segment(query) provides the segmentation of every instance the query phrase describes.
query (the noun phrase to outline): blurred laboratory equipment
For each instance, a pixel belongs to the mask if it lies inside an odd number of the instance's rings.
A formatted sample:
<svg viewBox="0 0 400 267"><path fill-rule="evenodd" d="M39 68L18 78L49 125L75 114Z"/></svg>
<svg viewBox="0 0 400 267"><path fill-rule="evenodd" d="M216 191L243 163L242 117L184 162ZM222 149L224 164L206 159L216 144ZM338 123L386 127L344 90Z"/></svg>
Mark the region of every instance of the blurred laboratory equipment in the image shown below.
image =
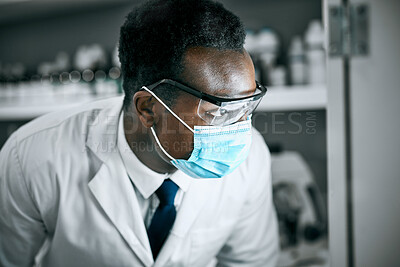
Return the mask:
<svg viewBox="0 0 400 267"><path fill-rule="evenodd" d="M305 36L306 48L307 46L306 54L308 65L308 84L321 84L325 83L326 70L325 69L325 55L323 43L324 43L324 33L321 22L317 20L314 20L309 23Z"/></svg>
<svg viewBox="0 0 400 267"><path fill-rule="evenodd" d="M75 68L82 71L86 69L103 69L105 66L107 62L106 53L104 49L98 44L94 44L90 45L83 45L79 47L78 48L76 54L75 53L74 64Z"/></svg>
<svg viewBox="0 0 400 267"><path fill-rule="evenodd" d="M110 78L116 80L118 80L121 76L121 62L120 64L118 53L119 53L118 48L118 44L117 44L114 49L112 53L112 60L113 66L110 68L108 73Z"/></svg>
<svg viewBox="0 0 400 267"><path fill-rule="evenodd" d="M0 64L0 101L3 105L16 105L29 103L30 105L53 104L61 104L88 101L103 97L117 95L122 92L121 85L121 73L117 47L108 53L100 44L93 44L91 45L80 45L72 56L65 51L61 51L57 53L53 61L47 61L39 63L35 73L31 73L27 72L25 67L22 63L4 64Z"/></svg>
<svg viewBox="0 0 400 267"><path fill-rule="evenodd" d="M248 29L246 37L245 47L250 54L252 55L256 70L258 78L261 82L265 84L269 84L269 80L271 79L270 75L275 67L276 61L278 55L280 42L278 37L276 33L270 28L264 27L256 34L252 31ZM278 77L281 71L281 70L278 70Z"/></svg>
<svg viewBox="0 0 400 267"><path fill-rule="evenodd" d="M303 38L299 35L293 36L289 46L288 51L282 51L282 42L279 37L279 33L269 27L264 27L257 32L248 28L246 33L245 49L249 52L255 65L256 74L256 78L266 85L282 87L290 83L290 85L320 85L325 84L326 79L325 54L323 43L324 37L324 31L321 21L312 19L309 23Z"/></svg>
<svg viewBox="0 0 400 267"><path fill-rule="evenodd" d="M261 82L261 77L260 68L258 67L256 55L257 46L256 39L256 34L253 30L249 29L247 29L246 32L246 36L245 40L244 47L248 53L249 53L252 58L254 64L255 72L255 78L256 80Z"/></svg>
<svg viewBox="0 0 400 267"><path fill-rule="evenodd" d="M113 66L120 67L121 65L120 60L119 62L119 57L118 44L117 44L114 49L112 53L112 60Z"/></svg>
<svg viewBox="0 0 400 267"><path fill-rule="evenodd" d="M286 83L286 69L285 67L281 65L282 66L277 66L270 69L269 74L269 84L272 86L284 86Z"/></svg>
<svg viewBox="0 0 400 267"><path fill-rule="evenodd" d="M300 36L295 36L292 40L290 46L288 55L289 57L289 66L291 82L292 85L300 85L305 84L306 80L306 67L304 47L302 40Z"/></svg>
<svg viewBox="0 0 400 267"><path fill-rule="evenodd" d="M279 48L280 43L277 34L272 30L268 28L263 28L257 36L256 41L256 52L259 56L260 61L264 76L268 77L268 71L272 69L275 65Z"/></svg>
<svg viewBox="0 0 400 267"><path fill-rule="evenodd" d="M312 172L300 153L293 151L284 151L272 154L271 168L272 170L273 198L278 217L281 251L277 266L318 266L323 267L328 266L327 232L327 214L322 196L315 182Z"/></svg>

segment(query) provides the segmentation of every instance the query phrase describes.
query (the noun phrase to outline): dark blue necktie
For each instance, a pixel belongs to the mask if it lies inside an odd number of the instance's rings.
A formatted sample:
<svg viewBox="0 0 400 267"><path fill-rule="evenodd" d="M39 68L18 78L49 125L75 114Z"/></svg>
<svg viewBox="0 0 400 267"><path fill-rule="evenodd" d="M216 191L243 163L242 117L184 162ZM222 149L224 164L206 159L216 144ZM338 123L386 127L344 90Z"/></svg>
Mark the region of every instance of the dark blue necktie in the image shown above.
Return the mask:
<svg viewBox="0 0 400 267"><path fill-rule="evenodd" d="M174 205L174 201L176 193L177 193L178 187L172 180L168 179L163 182L163 184L157 189L156 194L159 199L160 203L154 214L150 225L147 230L149 240L152 251L153 257L155 260L163 244L167 238L175 220L176 216L176 210Z"/></svg>

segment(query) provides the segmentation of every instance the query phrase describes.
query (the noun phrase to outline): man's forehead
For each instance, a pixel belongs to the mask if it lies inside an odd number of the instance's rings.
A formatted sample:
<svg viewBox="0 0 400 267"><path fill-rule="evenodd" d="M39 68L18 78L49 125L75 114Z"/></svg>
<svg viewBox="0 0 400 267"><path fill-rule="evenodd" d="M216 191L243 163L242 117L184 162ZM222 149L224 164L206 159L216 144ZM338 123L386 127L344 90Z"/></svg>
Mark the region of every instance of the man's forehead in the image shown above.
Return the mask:
<svg viewBox="0 0 400 267"><path fill-rule="evenodd" d="M255 89L254 74L254 68L250 57L244 49L242 51L228 50L219 50L215 48L203 47L195 47L187 49L183 59L183 66L182 79L190 86L206 93L223 97L233 97L236 95L245 95Z"/></svg>

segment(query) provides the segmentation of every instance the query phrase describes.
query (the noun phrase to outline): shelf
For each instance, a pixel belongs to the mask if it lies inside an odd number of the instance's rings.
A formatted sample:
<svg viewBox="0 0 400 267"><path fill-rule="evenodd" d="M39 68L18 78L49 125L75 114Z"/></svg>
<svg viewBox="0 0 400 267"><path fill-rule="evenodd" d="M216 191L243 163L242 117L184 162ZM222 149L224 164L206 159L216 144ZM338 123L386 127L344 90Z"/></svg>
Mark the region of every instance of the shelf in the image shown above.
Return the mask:
<svg viewBox="0 0 400 267"><path fill-rule="evenodd" d="M18 98L0 99L0 120L29 120L39 116L50 112L78 106L85 103L107 97L108 96L95 96L87 94L88 95L52 96L33 96ZM300 86L278 87L269 87L266 95L258 107L256 111L260 112L269 111L297 111L306 110L325 109L327 101L327 95L326 86Z"/></svg>
<svg viewBox="0 0 400 267"><path fill-rule="evenodd" d="M261 112L270 111L298 111L305 110L326 109L327 101L327 90L325 85L306 85L304 86L292 86L272 87L268 87L268 91L255 111Z"/></svg>
<svg viewBox="0 0 400 267"><path fill-rule="evenodd" d="M50 112L76 107L82 104L109 97L116 95L104 96L97 96L86 94L70 96L30 96L26 98L21 98L7 99L7 102L0 98L0 121L21 120L30 120Z"/></svg>

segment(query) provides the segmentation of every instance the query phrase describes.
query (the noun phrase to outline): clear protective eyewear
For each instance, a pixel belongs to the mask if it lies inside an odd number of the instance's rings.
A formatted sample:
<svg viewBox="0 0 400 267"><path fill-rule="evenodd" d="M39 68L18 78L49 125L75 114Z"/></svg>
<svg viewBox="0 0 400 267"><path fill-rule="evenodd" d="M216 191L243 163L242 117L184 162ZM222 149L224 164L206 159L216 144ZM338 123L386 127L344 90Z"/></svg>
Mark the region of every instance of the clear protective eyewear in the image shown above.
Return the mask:
<svg viewBox="0 0 400 267"><path fill-rule="evenodd" d="M249 96L238 98L223 98L207 94L170 79L163 79L155 83L145 87L151 91L159 85L162 84L169 84L200 99L197 110L197 115L209 125L222 126L231 124L236 122L243 118L247 118L256 108L267 91L267 88L260 84L256 80L256 88L254 94Z"/></svg>

